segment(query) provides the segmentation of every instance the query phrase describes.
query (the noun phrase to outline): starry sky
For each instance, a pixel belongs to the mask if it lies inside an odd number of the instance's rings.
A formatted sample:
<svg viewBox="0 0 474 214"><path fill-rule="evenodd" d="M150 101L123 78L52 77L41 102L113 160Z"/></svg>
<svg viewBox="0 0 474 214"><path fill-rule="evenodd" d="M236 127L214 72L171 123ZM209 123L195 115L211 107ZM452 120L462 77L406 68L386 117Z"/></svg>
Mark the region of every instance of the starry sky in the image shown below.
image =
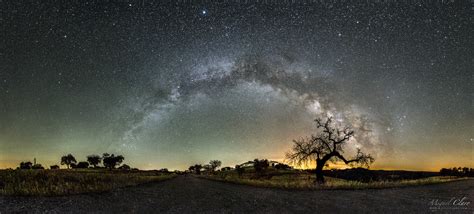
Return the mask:
<svg viewBox="0 0 474 214"><path fill-rule="evenodd" d="M124 155L126 164L143 169L185 169L192 164L217 159L230 166L257 158L265 158L282 161L293 140L315 132L313 119L332 116L338 124L352 127L357 133L347 148L348 157L356 147L372 154L376 159L372 169L438 170L442 167L465 166L474 167L473 42L473 4L469 1L375 1L350 2L346 1L159 1L24 1L2 0L0 7L0 168L16 167L20 161L31 161L34 157L44 165L59 164L60 156L71 152L80 161L90 154L115 153Z"/></svg>

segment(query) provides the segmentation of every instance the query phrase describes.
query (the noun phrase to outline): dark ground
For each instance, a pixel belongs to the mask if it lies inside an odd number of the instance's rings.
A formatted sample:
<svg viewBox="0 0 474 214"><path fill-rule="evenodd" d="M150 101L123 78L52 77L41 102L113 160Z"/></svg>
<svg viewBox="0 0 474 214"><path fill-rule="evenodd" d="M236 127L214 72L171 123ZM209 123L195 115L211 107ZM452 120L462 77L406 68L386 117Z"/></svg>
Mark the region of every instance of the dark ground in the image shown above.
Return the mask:
<svg viewBox="0 0 474 214"><path fill-rule="evenodd" d="M106 193L88 194L58 197L10 197L0 196L0 213L22 212L85 213L95 212L104 213L222 213L474 213L474 202L468 205L466 210L455 210L453 206L441 206L446 209L434 211L430 209L430 202L437 199L441 201L448 200L453 197L458 198L466 197L465 201L472 201L474 197L474 180L467 180L441 184L423 186L387 189L351 190L329 190L295 191L276 189L260 188L212 181L191 177L180 176L174 179L162 182L120 189Z"/></svg>

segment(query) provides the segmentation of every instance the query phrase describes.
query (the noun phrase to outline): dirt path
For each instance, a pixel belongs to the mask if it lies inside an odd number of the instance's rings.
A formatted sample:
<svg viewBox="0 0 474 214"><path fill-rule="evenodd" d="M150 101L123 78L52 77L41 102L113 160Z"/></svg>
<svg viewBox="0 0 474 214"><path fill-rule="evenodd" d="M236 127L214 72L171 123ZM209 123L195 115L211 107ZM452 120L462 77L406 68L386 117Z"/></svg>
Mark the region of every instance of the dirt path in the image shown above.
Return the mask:
<svg viewBox="0 0 474 214"><path fill-rule="evenodd" d="M466 197L465 201L472 201L467 210L453 210L454 206L450 206L446 209L436 211L435 213L473 213L474 201L474 180L461 181L444 184L390 189L368 190L328 190L306 191L291 191L276 189L258 188L247 186L224 183L189 177L180 176L172 180L121 189L106 193L55 197L0 197L0 213L21 212L88 213L92 212L109 213L194 213L198 212L213 213L431 213L430 204L432 200L445 201L453 197L458 198Z"/></svg>

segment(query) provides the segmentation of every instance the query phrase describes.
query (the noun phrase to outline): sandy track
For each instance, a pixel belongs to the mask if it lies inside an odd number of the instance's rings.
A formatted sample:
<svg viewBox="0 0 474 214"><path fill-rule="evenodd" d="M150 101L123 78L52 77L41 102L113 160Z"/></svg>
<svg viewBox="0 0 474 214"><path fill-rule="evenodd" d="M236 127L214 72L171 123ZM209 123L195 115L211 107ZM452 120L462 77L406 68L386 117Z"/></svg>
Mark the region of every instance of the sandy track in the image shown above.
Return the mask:
<svg viewBox="0 0 474 214"><path fill-rule="evenodd" d="M81 213L87 212L112 213L241 213L473 213L474 201L474 180L470 180L434 185L388 189L356 190L326 190L304 191L292 191L277 189L259 188L212 181L190 177L180 176L174 179L162 182L120 189L111 192L96 194L88 194L58 197L0 197L0 213L23 212ZM438 199L439 201L448 200L453 197L458 198L466 197L472 203L465 209L454 210L452 206L441 208L448 208L434 212L430 208L431 201Z"/></svg>

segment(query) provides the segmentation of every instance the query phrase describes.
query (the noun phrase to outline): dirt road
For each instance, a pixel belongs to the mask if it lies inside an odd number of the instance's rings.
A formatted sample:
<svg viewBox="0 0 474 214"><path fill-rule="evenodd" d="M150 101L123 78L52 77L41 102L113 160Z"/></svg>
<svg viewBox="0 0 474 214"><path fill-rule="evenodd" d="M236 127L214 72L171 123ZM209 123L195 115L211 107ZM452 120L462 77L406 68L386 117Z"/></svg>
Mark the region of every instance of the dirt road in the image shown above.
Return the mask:
<svg viewBox="0 0 474 214"><path fill-rule="evenodd" d="M120 189L111 192L96 194L89 194L59 197L6 197L0 196L0 213L23 212L82 213L86 212L113 213L268 213L473 213L474 201L474 180L461 181L444 184L388 189L356 190L326 190L304 191L292 191L277 189L259 188L212 181L191 177L180 176L172 180L156 183ZM452 205L452 200L449 205L431 206L435 202L440 204L453 198L461 200L464 196L463 202L471 202L467 205Z"/></svg>

